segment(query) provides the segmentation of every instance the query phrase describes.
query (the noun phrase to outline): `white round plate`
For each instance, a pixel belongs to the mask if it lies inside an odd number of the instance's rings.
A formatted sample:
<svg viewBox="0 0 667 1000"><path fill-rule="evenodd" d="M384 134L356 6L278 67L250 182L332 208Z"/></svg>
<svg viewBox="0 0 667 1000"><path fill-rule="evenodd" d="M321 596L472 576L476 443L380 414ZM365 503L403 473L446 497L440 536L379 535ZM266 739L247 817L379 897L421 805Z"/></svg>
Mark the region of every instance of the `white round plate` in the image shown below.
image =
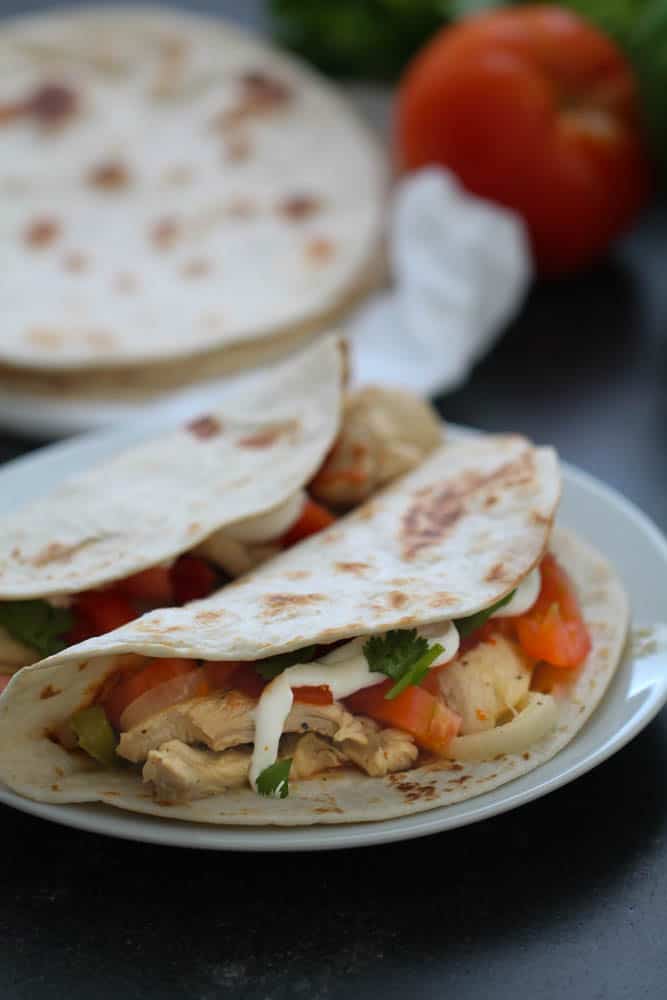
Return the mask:
<svg viewBox="0 0 667 1000"><path fill-rule="evenodd" d="M296 851L356 847L413 838L459 827L500 814L544 795L582 775L623 747L652 720L667 700L667 640L656 648L645 642L644 655L637 656L631 645L602 703L586 726L561 753L535 770L495 790L456 805L439 808L410 817L374 823L294 828L224 828L141 816L100 805L56 805L36 803L0 787L0 802L31 814L69 826L138 841L186 847L242 851ZM564 491L559 521L599 548L617 568L630 595L632 606L641 612L635 626L667 621L667 540L632 503L583 472L564 465ZM145 438L165 424L163 418L136 428L98 434L53 446L0 468L0 515L50 491L56 483Z"/></svg>

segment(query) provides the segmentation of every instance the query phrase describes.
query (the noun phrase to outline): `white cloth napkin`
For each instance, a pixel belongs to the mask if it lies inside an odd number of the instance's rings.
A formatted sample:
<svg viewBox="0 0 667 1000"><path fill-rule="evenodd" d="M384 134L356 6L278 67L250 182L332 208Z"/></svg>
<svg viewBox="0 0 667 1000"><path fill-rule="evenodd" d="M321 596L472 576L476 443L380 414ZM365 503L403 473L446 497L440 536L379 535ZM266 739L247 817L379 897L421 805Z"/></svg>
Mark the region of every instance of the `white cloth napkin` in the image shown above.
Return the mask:
<svg viewBox="0 0 667 1000"><path fill-rule="evenodd" d="M475 362L487 351L521 307L532 278L531 252L523 223L515 213L466 193L451 171L429 168L405 178L394 191L388 239L393 288L368 300L351 320L346 331L350 339L353 383L383 382L403 386L425 394L452 390L464 382Z"/></svg>

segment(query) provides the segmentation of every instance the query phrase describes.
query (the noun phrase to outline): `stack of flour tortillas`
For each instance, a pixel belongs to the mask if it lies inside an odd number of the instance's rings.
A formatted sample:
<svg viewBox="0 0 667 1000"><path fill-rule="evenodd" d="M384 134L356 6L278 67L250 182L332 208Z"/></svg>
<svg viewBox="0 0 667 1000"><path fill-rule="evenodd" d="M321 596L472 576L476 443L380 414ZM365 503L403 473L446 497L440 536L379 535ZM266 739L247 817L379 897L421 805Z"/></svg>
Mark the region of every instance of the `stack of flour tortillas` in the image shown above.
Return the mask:
<svg viewBox="0 0 667 1000"><path fill-rule="evenodd" d="M377 282L384 269L381 232L388 171L383 151L334 90L303 66L214 19L155 9L124 7L73 11L5 21L0 30L0 201L1 283L0 390L10 392L105 398L150 396L200 379L241 370L280 356L342 315Z"/></svg>

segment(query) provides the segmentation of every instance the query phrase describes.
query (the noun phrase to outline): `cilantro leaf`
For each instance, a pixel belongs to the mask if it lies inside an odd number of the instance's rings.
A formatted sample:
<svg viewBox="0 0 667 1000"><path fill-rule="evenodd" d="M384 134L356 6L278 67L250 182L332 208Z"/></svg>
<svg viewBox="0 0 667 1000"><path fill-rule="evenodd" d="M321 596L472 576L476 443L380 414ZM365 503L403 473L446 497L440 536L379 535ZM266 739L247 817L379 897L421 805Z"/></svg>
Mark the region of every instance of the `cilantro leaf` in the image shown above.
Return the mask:
<svg viewBox="0 0 667 1000"><path fill-rule="evenodd" d="M0 623L13 638L33 648L43 657L49 656L63 649L66 644L63 637L72 627L72 616L68 609L54 607L45 600L34 600L0 602Z"/></svg>
<svg viewBox="0 0 667 1000"><path fill-rule="evenodd" d="M274 655L253 663L254 668L265 680L269 681L273 679L289 667L299 663L307 663L314 659L317 649L317 645L312 645L300 649L284 653Z"/></svg>
<svg viewBox="0 0 667 1000"><path fill-rule="evenodd" d="M443 647L437 643L430 647L427 638L418 636L415 628L411 630L391 630L384 636L373 636L364 644L363 651L371 671L383 673L397 682L385 695L386 700L392 700L409 686L418 684L424 677L429 667L443 651Z"/></svg>
<svg viewBox="0 0 667 1000"><path fill-rule="evenodd" d="M514 596L517 590L513 590L503 598L488 608L467 617L455 620L455 624L461 638L465 638L486 623L487 620L497 611L509 603Z"/></svg>
<svg viewBox="0 0 667 1000"><path fill-rule="evenodd" d="M292 761L291 757L277 761L263 770L259 775L256 782L257 791L260 795L282 799L287 797L289 793L289 784L288 779Z"/></svg>

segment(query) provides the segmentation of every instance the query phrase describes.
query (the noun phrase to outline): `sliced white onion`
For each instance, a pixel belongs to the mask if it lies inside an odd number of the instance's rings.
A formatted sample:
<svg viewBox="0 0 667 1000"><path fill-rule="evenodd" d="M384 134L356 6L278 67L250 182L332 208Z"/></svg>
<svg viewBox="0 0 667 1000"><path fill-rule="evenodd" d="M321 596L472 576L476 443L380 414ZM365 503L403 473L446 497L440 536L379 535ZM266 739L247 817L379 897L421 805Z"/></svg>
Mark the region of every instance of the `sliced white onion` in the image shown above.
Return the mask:
<svg viewBox="0 0 667 1000"><path fill-rule="evenodd" d="M556 701L549 695L529 692L525 706L512 721L489 730L455 738L448 749L447 756L459 760L468 760L473 761L491 759L500 754L511 754L523 752L547 735L555 726L558 713Z"/></svg>
<svg viewBox="0 0 667 1000"><path fill-rule="evenodd" d="M203 675L201 670L195 669L188 673L177 676L154 687L137 698L127 706L121 716L120 721L121 730L125 732L142 722L147 718L171 706L196 696L201 690Z"/></svg>
<svg viewBox="0 0 667 1000"><path fill-rule="evenodd" d="M305 499L304 490L298 490L284 502L270 511L245 518L227 526L224 531L227 536L237 541L248 544L264 543L278 539L287 532L300 517Z"/></svg>

